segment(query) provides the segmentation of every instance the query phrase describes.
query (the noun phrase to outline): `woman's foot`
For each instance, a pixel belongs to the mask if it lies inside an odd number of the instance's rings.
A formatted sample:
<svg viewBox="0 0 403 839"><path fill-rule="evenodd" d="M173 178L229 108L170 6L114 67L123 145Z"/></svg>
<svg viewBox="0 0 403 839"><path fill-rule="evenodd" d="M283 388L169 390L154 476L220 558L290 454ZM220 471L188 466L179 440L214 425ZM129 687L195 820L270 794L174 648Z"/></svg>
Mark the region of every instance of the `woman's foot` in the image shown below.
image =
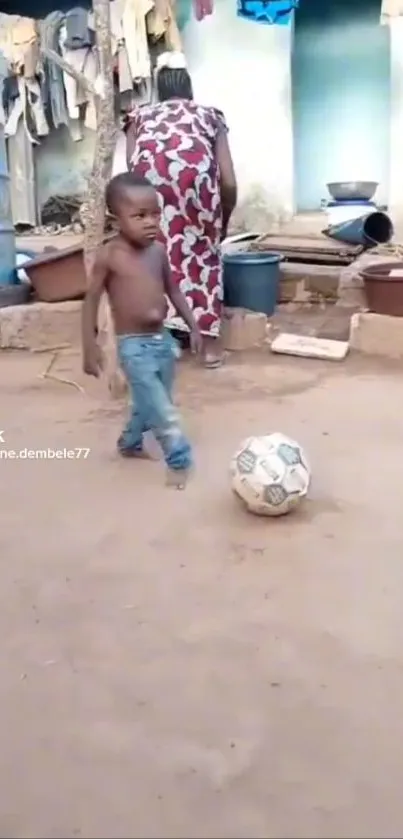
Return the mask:
<svg viewBox="0 0 403 839"><path fill-rule="evenodd" d="M218 338L204 337L204 366L208 369L215 369L221 366L224 360L224 356L220 339Z"/></svg>

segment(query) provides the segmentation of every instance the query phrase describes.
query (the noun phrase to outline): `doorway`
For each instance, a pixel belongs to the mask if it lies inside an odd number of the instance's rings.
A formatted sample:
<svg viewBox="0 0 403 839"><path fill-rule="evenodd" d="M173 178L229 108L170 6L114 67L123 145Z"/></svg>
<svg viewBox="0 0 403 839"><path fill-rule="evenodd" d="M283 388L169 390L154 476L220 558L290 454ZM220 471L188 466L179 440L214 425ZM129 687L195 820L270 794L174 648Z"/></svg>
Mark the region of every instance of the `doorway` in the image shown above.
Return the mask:
<svg viewBox="0 0 403 839"><path fill-rule="evenodd" d="M294 146L294 194L297 211L314 211L320 208L322 200L329 198L325 184L330 181L361 180L379 181L380 185L376 196L378 203L387 203L390 136L390 38L389 27L379 25L381 0L301 0L295 19L292 67L293 130Z"/></svg>

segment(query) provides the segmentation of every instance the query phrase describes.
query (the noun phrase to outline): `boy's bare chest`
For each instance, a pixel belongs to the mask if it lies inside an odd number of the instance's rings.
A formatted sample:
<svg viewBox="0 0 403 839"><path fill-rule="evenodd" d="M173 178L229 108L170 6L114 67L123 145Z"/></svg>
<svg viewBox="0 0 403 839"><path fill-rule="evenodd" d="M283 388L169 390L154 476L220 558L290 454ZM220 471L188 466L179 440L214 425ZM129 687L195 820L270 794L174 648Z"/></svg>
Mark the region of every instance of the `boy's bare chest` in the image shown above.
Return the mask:
<svg viewBox="0 0 403 839"><path fill-rule="evenodd" d="M157 249L150 249L143 253L133 253L122 251L118 251L114 254L110 264L110 268L111 274L122 279L127 277L140 282L143 278L156 282L161 283L163 279L163 270L161 254Z"/></svg>

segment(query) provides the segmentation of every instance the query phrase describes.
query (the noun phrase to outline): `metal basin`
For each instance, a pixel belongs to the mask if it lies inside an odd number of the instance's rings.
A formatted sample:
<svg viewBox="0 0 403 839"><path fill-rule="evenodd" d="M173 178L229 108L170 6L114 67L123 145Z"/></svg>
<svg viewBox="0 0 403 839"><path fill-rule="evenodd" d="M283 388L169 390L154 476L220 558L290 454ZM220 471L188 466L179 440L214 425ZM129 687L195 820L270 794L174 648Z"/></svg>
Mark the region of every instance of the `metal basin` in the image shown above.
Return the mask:
<svg viewBox="0 0 403 839"><path fill-rule="evenodd" d="M371 200L375 194L378 186L378 182L354 181L349 182L336 182L328 183L327 187L332 198L337 201L356 200Z"/></svg>

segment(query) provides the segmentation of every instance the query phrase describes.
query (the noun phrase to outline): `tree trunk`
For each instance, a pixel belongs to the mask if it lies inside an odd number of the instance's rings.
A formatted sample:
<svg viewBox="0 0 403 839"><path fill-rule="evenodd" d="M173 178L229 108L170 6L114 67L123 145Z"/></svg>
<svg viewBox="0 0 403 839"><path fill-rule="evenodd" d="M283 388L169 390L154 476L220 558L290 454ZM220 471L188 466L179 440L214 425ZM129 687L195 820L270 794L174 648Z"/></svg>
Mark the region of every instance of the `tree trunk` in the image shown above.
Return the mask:
<svg viewBox="0 0 403 839"><path fill-rule="evenodd" d="M85 226L84 247L84 258L87 276L89 277L97 250L103 242L105 222L105 187L111 176L116 135L114 101L109 0L93 0L94 20L97 50L100 70L100 82L102 94L97 96L97 132L93 166L88 185L88 197L82 209L82 218ZM122 393L123 379L119 370L116 351L116 344L108 302L104 294L100 310L99 337L106 361L106 371L110 393L115 398Z"/></svg>

